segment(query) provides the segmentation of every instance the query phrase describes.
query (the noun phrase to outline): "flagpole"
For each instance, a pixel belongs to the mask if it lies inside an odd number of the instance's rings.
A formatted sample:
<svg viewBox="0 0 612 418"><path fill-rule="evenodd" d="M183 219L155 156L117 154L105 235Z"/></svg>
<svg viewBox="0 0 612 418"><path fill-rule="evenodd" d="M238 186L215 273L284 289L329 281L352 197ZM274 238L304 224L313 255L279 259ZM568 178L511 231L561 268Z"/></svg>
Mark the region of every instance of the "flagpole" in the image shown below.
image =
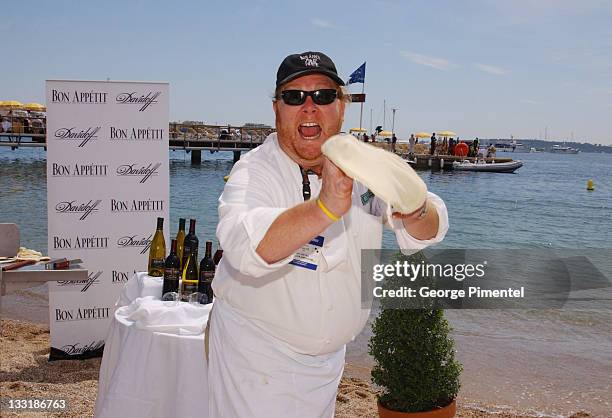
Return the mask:
<svg viewBox="0 0 612 418"><path fill-rule="evenodd" d="M359 127L361 131L362 125L362 120L363 108L364 102L363 100L360 104L360 122ZM364 81L362 84L362 95L364 92L365 82L365 78Z"/></svg>

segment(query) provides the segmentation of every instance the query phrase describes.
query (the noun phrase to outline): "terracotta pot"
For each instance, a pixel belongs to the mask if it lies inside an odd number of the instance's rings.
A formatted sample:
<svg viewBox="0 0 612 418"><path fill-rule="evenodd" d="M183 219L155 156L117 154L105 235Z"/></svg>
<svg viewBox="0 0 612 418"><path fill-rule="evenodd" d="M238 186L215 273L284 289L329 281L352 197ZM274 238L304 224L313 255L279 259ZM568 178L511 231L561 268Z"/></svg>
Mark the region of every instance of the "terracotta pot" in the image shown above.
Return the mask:
<svg viewBox="0 0 612 418"><path fill-rule="evenodd" d="M422 412L401 412L395 411L388 409L383 406L378 401L378 410L380 418L451 418L455 416L456 410L456 400L454 400L449 404L442 408L434 410Z"/></svg>

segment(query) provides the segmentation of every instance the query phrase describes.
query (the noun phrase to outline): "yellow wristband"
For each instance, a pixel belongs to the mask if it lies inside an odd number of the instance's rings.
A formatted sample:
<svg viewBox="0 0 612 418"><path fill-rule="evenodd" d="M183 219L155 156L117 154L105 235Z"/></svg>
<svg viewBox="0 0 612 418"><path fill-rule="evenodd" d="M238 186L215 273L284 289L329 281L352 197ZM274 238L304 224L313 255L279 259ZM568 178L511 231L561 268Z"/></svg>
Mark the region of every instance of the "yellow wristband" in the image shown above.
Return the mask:
<svg viewBox="0 0 612 418"><path fill-rule="evenodd" d="M319 197L318 199L317 197L317 204L325 214L328 218L334 222L338 221L340 218L333 214L324 204Z"/></svg>

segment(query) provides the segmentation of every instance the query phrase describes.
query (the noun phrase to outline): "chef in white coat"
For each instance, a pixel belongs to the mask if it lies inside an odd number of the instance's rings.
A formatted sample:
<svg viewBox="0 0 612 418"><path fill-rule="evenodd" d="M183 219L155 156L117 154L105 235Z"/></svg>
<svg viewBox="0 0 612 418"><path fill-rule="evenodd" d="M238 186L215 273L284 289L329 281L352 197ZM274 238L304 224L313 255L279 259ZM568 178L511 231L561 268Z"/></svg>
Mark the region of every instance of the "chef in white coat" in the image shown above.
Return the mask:
<svg viewBox="0 0 612 418"><path fill-rule="evenodd" d="M217 235L224 252L213 283L216 300L211 316L209 334L209 417L305 418L333 416L337 389L343 372L346 344L362 330L370 311L361 307L360 259L361 249L381 249L383 223L394 230L400 248L420 249L442 240L448 228L448 215L443 200L429 192L425 204L413 213L387 217L387 204L362 185L347 176L321 153L322 143L341 130L347 98L333 61L322 52L306 52L285 57L278 70L273 107L276 117L276 133L271 134L262 145L246 154L234 166L219 202L219 220Z"/></svg>

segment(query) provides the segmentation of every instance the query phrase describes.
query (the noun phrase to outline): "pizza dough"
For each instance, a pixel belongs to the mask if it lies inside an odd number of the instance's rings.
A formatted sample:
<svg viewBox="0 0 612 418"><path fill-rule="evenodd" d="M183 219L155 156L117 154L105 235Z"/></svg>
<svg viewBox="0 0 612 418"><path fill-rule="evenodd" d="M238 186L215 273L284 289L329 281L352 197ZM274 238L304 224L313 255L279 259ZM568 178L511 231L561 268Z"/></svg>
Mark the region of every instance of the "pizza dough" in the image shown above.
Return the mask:
<svg viewBox="0 0 612 418"><path fill-rule="evenodd" d="M356 180L367 187L377 196L393 207L393 211L404 213L411 213L422 207L426 200L427 194L427 187L418 174L400 157L392 153L357 140L352 134L339 134L331 137L322 145L322 152L328 158L348 176Z"/></svg>

